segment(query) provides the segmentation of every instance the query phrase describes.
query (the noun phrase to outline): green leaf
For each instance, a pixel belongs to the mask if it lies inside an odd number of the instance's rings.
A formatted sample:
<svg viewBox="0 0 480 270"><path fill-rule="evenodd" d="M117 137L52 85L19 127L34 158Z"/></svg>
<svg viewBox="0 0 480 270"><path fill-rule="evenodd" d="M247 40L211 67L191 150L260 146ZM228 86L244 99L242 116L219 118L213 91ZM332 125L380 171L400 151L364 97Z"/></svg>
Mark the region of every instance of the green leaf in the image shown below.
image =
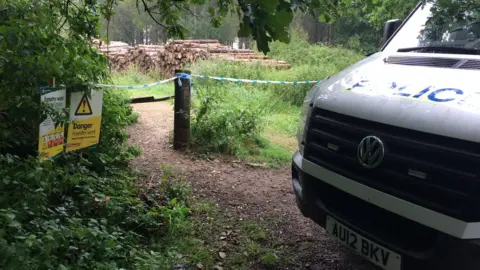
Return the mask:
<svg viewBox="0 0 480 270"><path fill-rule="evenodd" d="M319 18L318 18L320 22L329 23L331 19L330 15L325 13L321 13L323 14L320 14Z"/></svg>
<svg viewBox="0 0 480 270"><path fill-rule="evenodd" d="M21 226L21 224L16 220L14 220L10 222L8 226L11 227L16 228L20 228Z"/></svg>
<svg viewBox="0 0 480 270"><path fill-rule="evenodd" d="M8 213L4 215L9 219L7 220L11 221L15 219L15 214L11 213Z"/></svg>
<svg viewBox="0 0 480 270"><path fill-rule="evenodd" d="M261 0L259 4L266 10L271 12L275 10L278 4L278 0Z"/></svg>
<svg viewBox="0 0 480 270"><path fill-rule="evenodd" d="M240 22L240 27L238 31L238 36L241 37L247 37L251 35L252 31L249 24L244 22L242 22L241 24ZM245 18L244 19L245 21Z"/></svg>

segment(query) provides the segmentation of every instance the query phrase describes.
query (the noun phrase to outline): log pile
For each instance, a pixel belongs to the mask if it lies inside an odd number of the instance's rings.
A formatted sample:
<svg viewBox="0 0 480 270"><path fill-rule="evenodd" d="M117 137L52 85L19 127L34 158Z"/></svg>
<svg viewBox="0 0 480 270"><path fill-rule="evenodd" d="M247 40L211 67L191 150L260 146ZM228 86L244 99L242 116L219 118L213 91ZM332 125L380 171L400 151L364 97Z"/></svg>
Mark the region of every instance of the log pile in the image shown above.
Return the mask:
<svg viewBox="0 0 480 270"><path fill-rule="evenodd" d="M130 46L126 43L122 42L112 41L109 45L103 44L99 47L99 51L106 54L108 53L109 55L120 54L124 54L133 47Z"/></svg>
<svg viewBox="0 0 480 270"><path fill-rule="evenodd" d="M272 67L278 69L289 69L291 66L287 62L283 61L270 60L269 57L262 54L255 53L253 50L243 49L236 49L221 47L217 47L219 48L215 48L208 50L212 58L213 58L238 62L254 64L258 64L262 66L268 67Z"/></svg>
<svg viewBox="0 0 480 270"><path fill-rule="evenodd" d="M171 42L166 45L164 50L158 52L158 60L156 66L157 69L161 71L165 75L170 76L174 74L174 70L182 68L184 65L194 63L200 60L204 60L209 57L208 50L198 46L195 46L195 44L190 42L181 43L177 42ZM209 45L203 45L206 46L211 46Z"/></svg>
<svg viewBox="0 0 480 270"><path fill-rule="evenodd" d="M239 62L253 64L258 64L261 66L266 67L270 67L272 68L285 70L286 69L290 69L291 67L289 63L285 61L273 60L268 60L270 59L260 61L256 61L251 59L236 59L232 61Z"/></svg>
<svg viewBox="0 0 480 270"><path fill-rule="evenodd" d="M184 65L211 58L237 62L257 64L267 67L271 67L279 69L287 69L291 67L287 62L271 60L266 56L256 53L252 50L240 49L233 49L230 47L222 45L218 40L172 40L164 46L154 45L138 45L133 47L124 42L111 42L109 45L103 44L99 47L99 51L104 54L108 54L108 58L112 69L121 71L126 69L131 65L136 66L140 71L145 72L155 70L162 73L166 76L172 76L175 69L181 69Z"/></svg>
<svg viewBox="0 0 480 270"><path fill-rule="evenodd" d="M137 67L141 72L145 73L151 70L154 66L154 60L158 59L157 58L157 53L155 48L148 48L137 46L132 49L131 49L127 52L125 57L127 62L131 65L133 65Z"/></svg>
<svg viewBox="0 0 480 270"><path fill-rule="evenodd" d="M106 54L109 60L111 68L115 70L124 70L129 66L129 62L126 58L126 54L133 48L126 43L113 41L108 45L101 42L99 43L101 44L98 48L100 53Z"/></svg>
<svg viewBox="0 0 480 270"><path fill-rule="evenodd" d="M120 56L120 55L115 56L109 55L108 57L111 69L114 70L120 71L124 70L128 68L130 64L125 58L124 56Z"/></svg>

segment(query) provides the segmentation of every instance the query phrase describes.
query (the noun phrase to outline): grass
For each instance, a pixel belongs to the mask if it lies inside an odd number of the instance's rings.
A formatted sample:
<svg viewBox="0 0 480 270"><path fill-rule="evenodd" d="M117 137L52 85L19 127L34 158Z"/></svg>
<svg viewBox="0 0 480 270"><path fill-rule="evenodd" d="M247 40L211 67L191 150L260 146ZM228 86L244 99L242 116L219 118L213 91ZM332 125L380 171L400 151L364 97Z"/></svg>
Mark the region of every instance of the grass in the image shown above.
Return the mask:
<svg viewBox="0 0 480 270"><path fill-rule="evenodd" d="M270 165L281 165L290 161L292 154L297 148L297 144L295 136L297 129L297 123L300 116L300 109L298 106L290 104L284 101L278 100L270 112L266 114L263 120L264 126L261 136L268 141L268 146L260 150L260 154L256 156L252 156L251 158L267 163Z"/></svg>
<svg viewBox="0 0 480 270"><path fill-rule="evenodd" d="M197 82L197 95L194 101L193 115L197 116L192 122L192 142L197 145L204 146L203 152L226 152L246 160L264 163L273 166L284 164L289 160L296 147L296 143L294 139L299 112L298 106L292 105L285 101L279 99L275 93L265 91L261 91L250 85L241 85L223 82L217 83L202 79ZM199 118L200 111L207 111L208 117ZM247 115L241 111L248 112Z"/></svg>
<svg viewBox="0 0 480 270"><path fill-rule="evenodd" d="M193 190L187 181L179 175L175 169L167 164L161 167L162 173L155 182L150 181L140 189L142 194L147 195L145 203L149 204L153 203L160 198L169 204L168 208L160 206L162 218L166 221L157 226L168 226L169 230L161 237L157 238L145 239L151 247L149 253L144 256L137 258L133 269L237 269L241 270L266 268L265 269L279 268L291 258L284 246L279 242L277 237L267 230L275 222L280 222L266 214L262 220L257 220L254 216L242 219L238 217L236 209L213 199L194 197ZM151 211L147 215L158 215L157 211Z"/></svg>
<svg viewBox="0 0 480 270"><path fill-rule="evenodd" d="M258 160L272 164L283 164L289 161L293 153L297 148L297 142L295 136L297 129L297 123L300 116L300 108L296 106L284 103L283 103L276 112L269 114L265 117L265 126L261 136L270 142L270 146L262 150L260 155L256 157Z"/></svg>
<svg viewBox="0 0 480 270"><path fill-rule="evenodd" d="M168 243L169 249L158 256L164 256L170 258L177 258L176 264L181 264L197 266L201 265L205 269L214 269L214 267L222 265L227 269L251 269L252 264L262 264L268 266L277 264L277 255L280 251L269 243L266 228L268 224L262 224L250 219L239 221L226 215L225 209L220 210L213 201L197 200L191 200L191 218L183 220L183 224L181 226L184 230L161 240L164 244Z"/></svg>
<svg viewBox="0 0 480 270"><path fill-rule="evenodd" d="M198 152L203 156L218 153L232 155L244 160L264 163L269 166L281 166L288 163L297 146L295 135L300 114L300 106L306 93L314 85L275 85L222 82L207 79L193 78L194 92L192 104L192 132L191 136L192 150ZM288 44L277 42L271 44L270 58L288 61L292 67L289 71L263 67L257 64L234 63L227 61L199 61L188 68L195 74L246 79L296 81L305 80L321 80L340 71L346 67L360 60L363 56L353 51L343 48L309 44L304 33L292 32L292 41ZM153 74L143 74L133 70L125 73L116 73L113 77L115 84L128 85L144 84L165 79ZM130 97L150 96L160 97L173 94L173 84L169 83L145 89L129 90Z"/></svg>
<svg viewBox="0 0 480 270"><path fill-rule="evenodd" d="M141 85L163 80L165 79L159 75L153 74L155 73L143 74L135 69L130 69L125 72L117 72L113 73L112 80L115 85ZM128 93L131 98L138 97L142 97L153 96L156 98L173 95L174 93L174 85L172 81L168 83L159 85L152 87L140 89L128 89Z"/></svg>
<svg viewBox="0 0 480 270"><path fill-rule="evenodd" d="M267 236L266 237L266 232L255 222L251 220L245 220L240 223L241 227L251 239L257 241L261 241L266 240Z"/></svg>
<svg viewBox="0 0 480 270"><path fill-rule="evenodd" d="M200 94L196 99L196 104L201 104L208 100L213 101L211 107L207 107L209 121L193 122L193 126L206 125L196 134L192 134L193 138L204 138L200 141L201 148L195 151L219 152L231 154L246 160L265 163L269 166L277 166L287 164L297 147L295 135L300 114L300 106L306 93L314 85L275 85L222 82L203 79L195 79L196 91L204 89L207 94ZM226 61L205 61L194 64L190 68L193 74L238 78L244 79L298 81L303 80L321 80L338 72L364 57L355 52L339 47L330 47L322 45L312 45L308 43L305 34L298 32L293 32L292 41L288 44L276 42L271 45L270 58L288 61L293 67L288 70L279 70L262 67L256 64L234 63ZM237 114L228 114L227 111L232 108L253 112L251 118L241 120L247 123L255 123L256 127L246 130L236 126L237 120ZM212 129L216 130L218 137L212 136ZM224 125L230 130L228 134Z"/></svg>

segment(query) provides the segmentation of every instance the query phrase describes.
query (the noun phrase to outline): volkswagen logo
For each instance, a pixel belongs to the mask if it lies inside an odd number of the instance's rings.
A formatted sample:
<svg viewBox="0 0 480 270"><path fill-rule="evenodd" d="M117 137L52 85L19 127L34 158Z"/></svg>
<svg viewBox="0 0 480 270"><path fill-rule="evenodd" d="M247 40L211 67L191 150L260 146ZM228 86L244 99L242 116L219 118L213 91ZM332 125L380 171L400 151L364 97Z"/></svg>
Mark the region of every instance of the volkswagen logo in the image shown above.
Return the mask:
<svg viewBox="0 0 480 270"><path fill-rule="evenodd" d="M378 137L372 136L367 136L361 141L358 147L357 152L357 157L360 163L363 167L371 169L377 167L381 163L384 158L385 153L385 149L382 141Z"/></svg>

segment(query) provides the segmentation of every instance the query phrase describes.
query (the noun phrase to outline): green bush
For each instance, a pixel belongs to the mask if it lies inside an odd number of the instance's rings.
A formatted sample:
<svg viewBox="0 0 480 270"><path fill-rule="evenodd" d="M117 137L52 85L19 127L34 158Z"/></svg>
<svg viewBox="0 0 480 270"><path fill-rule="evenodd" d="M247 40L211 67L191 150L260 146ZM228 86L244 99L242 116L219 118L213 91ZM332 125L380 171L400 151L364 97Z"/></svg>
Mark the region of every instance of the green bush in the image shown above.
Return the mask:
<svg viewBox="0 0 480 270"><path fill-rule="evenodd" d="M271 160L283 160L292 154L283 150L270 145L262 139L261 132L264 126L268 125L266 132L279 134L283 136L293 136L295 132L299 115L299 108L308 90L312 88L313 84L284 85L278 84L263 84L224 82L194 77L193 83L195 106L193 111L194 119L192 123L191 140L193 150L204 152L217 152L237 155L256 154L260 151L262 160L265 155ZM358 53L343 48L309 44L304 33L293 30L290 44L276 42L271 45L270 58L288 61L293 68L286 70L279 70L272 68L263 67L258 63L241 63L229 61L204 61L196 63L190 67L193 74L256 80L287 81L321 80L338 72L362 58Z"/></svg>
<svg viewBox="0 0 480 270"><path fill-rule="evenodd" d="M132 115L129 105L117 93L106 92L104 103L104 116L102 130L102 143L98 149L85 150L78 153L64 155L56 161L39 162L35 157L25 159L9 154L0 154L0 187L3 191L0 197L0 263L4 269L49 269L53 268L98 269L131 268L138 260L150 256L148 245L154 240L177 231L189 212L184 200L177 201L176 197L185 198L184 189L173 187L165 181L161 197L154 200L140 200L140 189L135 185L135 176L122 168L131 157L139 153L126 144L127 137L123 130L132 120Z"/></svg>
<svg viewBox="0 0 480 270"><path fill-rule="evenodd" d="M80 27L81 23L95 24L95 18L87 6L71 11L70 30L65 32L58 29L58 22L64 21L61 5L55 5L62 1L47 1L9 0L2 2L0 14L0 51L3 52L0 58L0 133L0 153L10 153L24 156L35 155L36 145L38 138L38 124L40 119L45 116L47 108L40 106L39 87L45 86L51 77L55 77L58 84L64 84L68 86L67 91L87 91L87 83L107 81L108 75L107 62L104 56L97 53L89 45L90 38L95 34L93 29L86 27Z"/></svg>
<svg viewBox="0 0 480 270"><path fill-rule="evenodd" d="M262 103L253 103L236 97L244 97L248 96L253 97L252 93L259 94L254 92L250 92L242 87L234 87L227 89L217 86L213 87L200 88L196 90L197 99L191 131L191 146L201 152L213 152L240 155L244 149L253 148L257 147L261 145L260 134L262 127L262 117L265 111Z"/></svg>
<svg viewBox="0 0 480 270"><path fill-rule="evenodd" d="M139 187L136 176L128 168L128 161L139 153L138 149L128 145L126 126L134 122L137 116L133 112L125 92L117 90L105 90L100 143L98 147L62 154L55 160L41 162L37 159L38 125L48 110L40 105L38 89L52 77L56 78L57 84L65 84L68 92L87 90L90 83L110 81L105 58L90 47L90 42L97 34L98 6L96 1L86 1L83 5L69 6L60 0L41 1L19 0L3 1L0 10L0 74L0 189L0 265L5 269L136 269L143 259L165 267L171 267L168 255L157 257L157 252L162 253L170 243L158 241L163 245L157 245L156 241L171 235L182 233L183 224L188 215L185 190L170 183L170 175L160 181L160 186L145 190ZM61 113L56 120L63 121L67 115ZM67 27L58 29L65 18Z"/></svg>
<svg viewBox="0 0 480 270"><path fill-rule="evenodd" d="M312 69L316 69L320 67L329 67L324 69L335 73L359 60L364 57L357 52L337 46L331 46L310 44L305 33L299 30L295 30L291 32L291 40L289 44L278 42L272 43L271 50L268 56L272 58L287 61L294 67L304 65L308 65ZM322 77L327 76L332 74L317 74Z"/></svg>

